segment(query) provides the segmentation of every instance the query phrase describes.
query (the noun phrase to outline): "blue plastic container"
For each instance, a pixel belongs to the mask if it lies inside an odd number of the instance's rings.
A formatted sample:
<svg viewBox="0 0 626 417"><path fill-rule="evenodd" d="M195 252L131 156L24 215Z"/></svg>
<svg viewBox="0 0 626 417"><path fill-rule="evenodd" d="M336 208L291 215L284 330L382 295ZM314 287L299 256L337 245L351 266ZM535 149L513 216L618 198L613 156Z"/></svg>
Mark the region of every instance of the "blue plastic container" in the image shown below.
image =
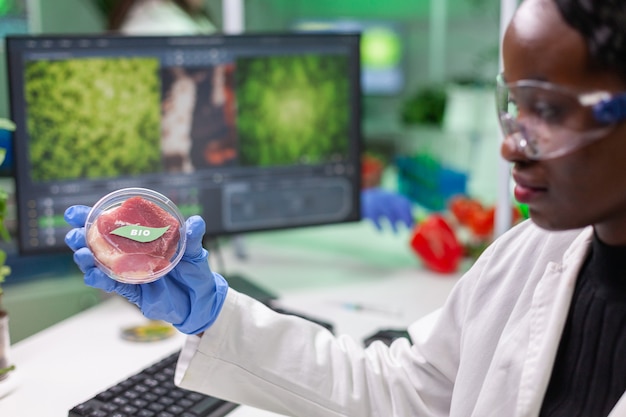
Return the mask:
<svg viewBox="0 0 626 417"><path fill-rule="evenodd" d="M14 123L6 119L0 119L0 148L4 150L5 154L1 164L0 165L0 172L6 173L8 172L12 172L13 168L13 132L15 129Z"/></svg>
<svg viewBox="0 0 626 417"><path fill-rule="evenodd" d="M432 158L422 155L412 157L399 157L395 160L398 173L398 191L416 203L427 209L434 211L441 211L445 209L450 198L456 195L464 195L467 191L467 174L447 167Z"/></svg>

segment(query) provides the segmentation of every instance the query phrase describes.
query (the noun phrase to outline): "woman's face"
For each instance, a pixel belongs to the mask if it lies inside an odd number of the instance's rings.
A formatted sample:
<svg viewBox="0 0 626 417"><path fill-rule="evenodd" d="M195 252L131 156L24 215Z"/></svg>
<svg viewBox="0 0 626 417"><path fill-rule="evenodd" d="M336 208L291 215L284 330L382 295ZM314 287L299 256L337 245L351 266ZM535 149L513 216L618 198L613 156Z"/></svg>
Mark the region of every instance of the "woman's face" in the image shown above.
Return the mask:
<svg viewBox="0 0 626 417"><path fill-rule="evenodd" d="M561 230L594 225L600 238L607 244L626 244L626 123L621 123L603 138L560 157L538 161L529 159L509 141L504 141L501 148L502 156L513 164L512 175L516 183L514 194L517 200L528 205L532 220L541 227L552 230ZM583 91L604 90L612 92L626 91L626 83L618 77L617 73L591 70L585 40L578 32L566 24L552 0L525 0L519 8L507 30L503 44L504 77L508 83L523 80L540 80Z"/></svg>

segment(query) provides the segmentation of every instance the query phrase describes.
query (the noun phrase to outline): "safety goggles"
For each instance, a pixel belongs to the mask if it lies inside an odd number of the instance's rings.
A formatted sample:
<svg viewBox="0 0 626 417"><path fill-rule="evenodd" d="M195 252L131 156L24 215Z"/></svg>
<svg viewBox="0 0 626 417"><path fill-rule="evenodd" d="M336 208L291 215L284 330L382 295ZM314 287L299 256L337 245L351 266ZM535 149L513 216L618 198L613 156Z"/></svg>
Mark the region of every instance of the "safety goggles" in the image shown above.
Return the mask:
<svg viewBox="0 0 626 417"><path fill-rule="evenodd" d="M507 84L500 73L497 78L496 99L500 124L506 139L514 141L516 147L530 159L539 160L554 158L564 155L605 136L620 122L626 119L626 93L613 94L605 91L581 92L547 82L532 80L523 80Z"/></svg>

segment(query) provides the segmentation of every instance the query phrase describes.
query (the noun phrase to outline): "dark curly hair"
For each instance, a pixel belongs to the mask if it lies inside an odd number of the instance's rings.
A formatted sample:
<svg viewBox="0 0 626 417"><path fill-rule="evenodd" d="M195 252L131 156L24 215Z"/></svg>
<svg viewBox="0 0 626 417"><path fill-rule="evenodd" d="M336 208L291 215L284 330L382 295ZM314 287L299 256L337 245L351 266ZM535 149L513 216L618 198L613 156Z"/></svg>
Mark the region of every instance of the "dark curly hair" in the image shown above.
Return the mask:
<svg viewBox="0 0 626 417"><path fill-rule="evenodd" d="M594 68L617 71L624 80L626 80L626 1L622 0L554 0L561 14L567 23L581 34L586 40Z"/></svg>

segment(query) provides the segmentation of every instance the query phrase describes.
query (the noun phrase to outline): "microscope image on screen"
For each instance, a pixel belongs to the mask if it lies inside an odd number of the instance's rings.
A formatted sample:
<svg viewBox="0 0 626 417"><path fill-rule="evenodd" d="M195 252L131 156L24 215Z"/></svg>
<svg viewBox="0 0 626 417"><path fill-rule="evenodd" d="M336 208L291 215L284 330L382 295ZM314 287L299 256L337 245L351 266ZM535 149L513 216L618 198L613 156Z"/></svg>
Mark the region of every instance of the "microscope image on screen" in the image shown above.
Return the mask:
<svg viewBox="0 0 626 417"><path fill-rule="evenodd" d="M237 68L235 73L238 105L238 124L240 139L241 164L247 166L272 166L325 163L334 160L346 160L350 143L344 139L349 137L350 123L350 113L336 110L350 108L350 89L345 75L348 69L347 59L343 56L310 54L306 55L290 55L267 58L244 58L237 60Z"/></svg>
<svg viewBox="0 0 626 417"><path fill-rule="evenodd" d="M162 96L161 145L164 167L167 172L177 172L190 173L208 166L219 166L236 163L237 155L237 129L234 115L236 108L232 75L234 67L231 63L197 69L178 66L163 69L161 73L162 79Z"/></svg>
<svg viewBox="0 0 626 417"><path fill-rule="evenodd" d="M33 35L7 38L11 117L18 125L14 135L18 217L18 240L21 253L36 253L67 250L63 237L69 228L63 219L64 209L73 204L93 205L101 196L124 187L146 187L168 196L186 217L199 213L205 219L207 235L212 237L256 231L338 223L360 220L360 85L359 36L352 34L290 34L197 36Z"/></svg>
<svg viewBox="0 0 626 417"><path fill-rule="evenodd" d="M24 77L24 91L28 117L27 122L29 159L36 162L31 165L30 174L34 182L44 182L84 178L94 179L125 175L131 176L157 172L161 171L160 137L159 124L160 117L159 62L153 58L122 57L111 59L89 57L53 60L28 61L25 66Z"/></svg>
<svg viewBox="0 0 626 417"><path fill-rule="evenodd" d="M335 109L349 107L350 93L345 77L348 61L342 56L331 57L311 54L270 57L238 58L233 63L197 69L174 67L162 69L162 129L161 146L165 171L188 173L217 166L238 165L253 167L288 166L302 164L316 164L347 159L348 145L344 138L349 136L350 116Z"/></svg>

